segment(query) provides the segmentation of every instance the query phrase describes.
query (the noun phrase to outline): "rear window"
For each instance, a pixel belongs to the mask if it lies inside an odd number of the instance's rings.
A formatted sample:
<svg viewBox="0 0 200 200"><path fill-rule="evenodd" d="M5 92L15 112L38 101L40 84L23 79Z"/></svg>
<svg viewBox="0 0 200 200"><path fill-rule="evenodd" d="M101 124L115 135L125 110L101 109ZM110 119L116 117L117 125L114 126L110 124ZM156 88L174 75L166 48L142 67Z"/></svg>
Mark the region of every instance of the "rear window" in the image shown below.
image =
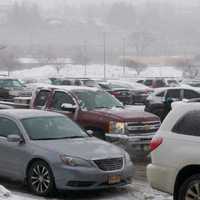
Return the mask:
<svg viewBox="0 0 200 200"><path fill-rule="evenodd" d="M194 136L200 136L200 111L192 111L188 113L184 116L184 117L180 119L174 127L172 131L178 134Z"/></svg>

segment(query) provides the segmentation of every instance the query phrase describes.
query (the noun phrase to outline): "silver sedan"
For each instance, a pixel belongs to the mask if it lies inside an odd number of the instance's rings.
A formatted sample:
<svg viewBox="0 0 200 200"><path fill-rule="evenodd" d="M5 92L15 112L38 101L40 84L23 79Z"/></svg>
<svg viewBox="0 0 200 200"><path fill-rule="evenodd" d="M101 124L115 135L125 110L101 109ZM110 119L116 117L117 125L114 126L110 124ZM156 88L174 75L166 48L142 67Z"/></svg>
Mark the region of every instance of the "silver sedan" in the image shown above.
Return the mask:
<svg viewBox="0 0 200 200"><path fill-rule="evenodd" d="M121 186L125 185L131 182L134 172L134 168L129 156L125 151L111 144L90 136L77 125L65 116L58 114L44 111L32 110L9 109L0 111L0 176L4 176L10 178L26 182L30 190L37 195L46 196L52 193L54 189L65 190L82 190L97 189Z"/></svg>

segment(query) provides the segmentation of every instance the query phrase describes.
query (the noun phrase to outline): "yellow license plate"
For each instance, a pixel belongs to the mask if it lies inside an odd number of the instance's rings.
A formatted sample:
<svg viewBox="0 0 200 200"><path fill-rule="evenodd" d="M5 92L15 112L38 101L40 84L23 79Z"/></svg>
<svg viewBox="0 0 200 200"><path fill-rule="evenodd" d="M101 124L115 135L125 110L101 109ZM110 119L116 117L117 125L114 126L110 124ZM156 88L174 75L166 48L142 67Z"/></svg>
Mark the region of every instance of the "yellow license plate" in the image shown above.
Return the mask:
<svg viewBox="0 0 200 200"><path fill-rule="evenodd" d="M108 180L108 183L111 184L115 184L121 182L121 177L119 176L110 176Z"/></svg>

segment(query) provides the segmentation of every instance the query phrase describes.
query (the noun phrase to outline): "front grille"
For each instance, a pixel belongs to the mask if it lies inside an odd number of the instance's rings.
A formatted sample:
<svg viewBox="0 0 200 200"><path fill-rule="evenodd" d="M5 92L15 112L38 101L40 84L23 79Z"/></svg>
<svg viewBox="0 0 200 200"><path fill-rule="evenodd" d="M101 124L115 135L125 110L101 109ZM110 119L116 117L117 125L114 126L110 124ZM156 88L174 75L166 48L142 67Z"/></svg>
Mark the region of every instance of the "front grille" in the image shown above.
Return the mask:
<svg viewBox="0 0 200 200"><path fill-rule="evenodd" d="M112 158L110 159L94 160L94 161L99 168L104 171L113 171L122 169L123 165L123 158Z"/></svg>
<svg viewBox="0 0 200 200"><path fill-rule="evenodd" d="M152 133L156 132L159 128L161 124L159 121L154 121L152 122L140 122L136 123L132 122L127 123L127 129L129 134L139 134Z"/></svg>

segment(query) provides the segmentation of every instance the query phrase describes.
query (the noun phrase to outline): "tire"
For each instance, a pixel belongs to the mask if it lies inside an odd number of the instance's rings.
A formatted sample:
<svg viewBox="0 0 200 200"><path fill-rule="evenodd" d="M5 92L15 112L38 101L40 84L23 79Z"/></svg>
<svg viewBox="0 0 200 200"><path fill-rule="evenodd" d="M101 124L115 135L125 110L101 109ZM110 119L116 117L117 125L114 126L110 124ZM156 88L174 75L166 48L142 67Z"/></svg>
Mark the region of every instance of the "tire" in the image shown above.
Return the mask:
<svg viewBox="0 0 200 200"><path fill-rule="evenodd" d="M54 179L52 171L47 163L41 160L42 161L38 160L40 161L35 161L30 167L27 174L27 180L28 186L31 192L37 195L42 196L49 196L53 193L55 188Z"/></svg>
<svg viewBox="0 0 200 200"><path fill-rule="evenodd" d="M197 200L199 200L200 198L200 174L195 174L197 175L194 175L190 177L182 184L177 192L178 193L174 195L178 197L178 198L175 199L179 200L188 200L186 199L194 200L192 199Z"/></svg>

